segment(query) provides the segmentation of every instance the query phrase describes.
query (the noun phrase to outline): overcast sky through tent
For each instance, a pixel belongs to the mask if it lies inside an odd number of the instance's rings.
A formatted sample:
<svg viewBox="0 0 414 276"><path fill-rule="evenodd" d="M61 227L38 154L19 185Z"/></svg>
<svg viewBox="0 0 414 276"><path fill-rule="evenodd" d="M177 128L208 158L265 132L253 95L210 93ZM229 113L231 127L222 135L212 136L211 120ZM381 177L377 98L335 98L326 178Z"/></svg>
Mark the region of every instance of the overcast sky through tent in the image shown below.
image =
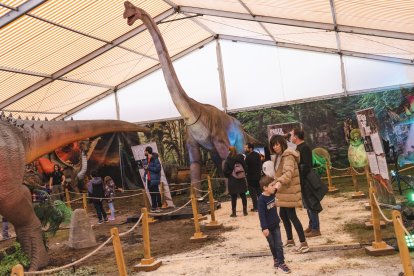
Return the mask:
<svg viewBox="0 0 414 276"><path fill-rule="evenodd" d="M292 101L313 97L334 95L343 92L341 80L340 61L338 54L328 54L238 42L220 41L222 51L228 106L228 110L273 104L280 104L287 101ZM118 95L120 110L120 119L133 122L141 122L174 118L180 116L173 103L168 91L161 70L157 71L118 91ZM200 102L211 104L222 110L220 86L217 68L216 42L211 42L206 46L174 62L179 80L189 96ZM411 83L414 78L414 68L408 65L344 56L347 90L351 92L361 90ZM114 95L111 95L73 115L73 119L116 119Z"/></svg>

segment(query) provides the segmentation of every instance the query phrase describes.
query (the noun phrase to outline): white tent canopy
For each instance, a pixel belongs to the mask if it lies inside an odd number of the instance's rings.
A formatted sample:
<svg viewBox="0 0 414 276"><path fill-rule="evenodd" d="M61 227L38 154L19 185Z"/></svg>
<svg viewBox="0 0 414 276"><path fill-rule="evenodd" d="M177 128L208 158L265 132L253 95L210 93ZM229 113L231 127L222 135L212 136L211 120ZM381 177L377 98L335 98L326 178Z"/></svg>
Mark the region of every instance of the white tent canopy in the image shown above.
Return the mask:
<svg viewBox="0 0 414 276"><path fill-rule="evenodd" d="M165 0L137 1L130 2L145 9L156 19L174 62L179 78L188 94L199 102L209 103L223 110L236 110L286 104L306 100L329 98L371 91L391 86L412 85L414 78L413 66L414 60L414 1L298 0ZM0 36L5 39L0 40L0 109L23 117L74 118L116 118L137 122L174 118L179 116L170 98L163 79L153 43L144 26L138 21L131 28L122 17L124 1L58 0L51 1L31 0L0 0Z"/></svg>

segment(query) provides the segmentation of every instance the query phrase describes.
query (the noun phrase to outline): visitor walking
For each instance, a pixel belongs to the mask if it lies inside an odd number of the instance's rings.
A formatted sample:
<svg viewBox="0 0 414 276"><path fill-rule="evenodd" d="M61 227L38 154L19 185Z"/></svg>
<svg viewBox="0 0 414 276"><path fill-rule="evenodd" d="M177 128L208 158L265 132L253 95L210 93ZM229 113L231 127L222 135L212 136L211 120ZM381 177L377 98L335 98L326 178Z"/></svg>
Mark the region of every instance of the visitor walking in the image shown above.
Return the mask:
<svg viewBox="0 0 414 276"><path fill-rule="evenodd" d="M247 201L246 194L247 188L246 177L238 178L237 173L243 174L246 170L246 164L243 155L237 154L236 150L234 146L229 146L229 154L224 163L223 170L224 175L228 178L228 189L231 196L232 213L230 217L236 217L237 196L240 195L242 202L243 208L243 212L244 216L248 216L247 207ZM237 168L239 171L236 172Z"/></svg>
<svg viewBox="0 0 414 276"><path fill-rule="evenodd" d="M304 131L298 128L296 128L292 131L291 142L297 146L296 149L300 154L299 170L303 204L307 212L309 219L309 225L305 231L305 237L313 237L321 235L320 228L319 213L322 209L319 198L321 198L325 195L321 195L321 197L314 195L322 189L315 190L313 186L308 180L308 176L311 172L312 168L312 151L310 147L305 143L304 138Z"/></svg>
<svg viewBox="0 0 414 276"><path fill-rule="evenodd" d="M301 253L305 253L309 251L302 225L296 214L296 207L301 207L302 205L300 181L298 168L299 154L297 151L287 147L287 143L284 137L280 135L273 135L270 140L270 151L276 155L275 162L275 175L277 194L276 193L277 204L280 208L280 217L282 220L286 231L287 239L285 246L293 246L295 245L292 232L292 223L299 237L300 245L297 249L297 252Z"/></svg>
<svg viewBox="0 0 414 276"><path fill-rule="evenodd" d="M159 212L162 205L161 201L161 197L159 189L160 180L161 176L161 164L158 158L158 154L153 151L152 147L146 146L144 153L146 157L143 166L145 171L144 176L144 180L146 181L148 190L149 190L151 197L151 205L152 203L151 212Z"/></svg>
<svg viewBox="0 0 414 276"><path fill-rule="evenodd" d="M98 218L98 224L102 224L104 221L108 223L108 219L102 203L104 199L105 196L104 191L102 178L98 175L96 171L92 171L91 174L92 179L87 183L89 195L93 198L91 200L96 210Z"/></svg>
<svg viewBox="0 0 414 276"><path fill-rule="evenodd" d="M250 211L257 212L257 200L261 193L261 189L259 183L261 175L261 169L262 165L261 158L260 154L254 151L254 144L250 143L246 143L244 147L245 153L246 155L245 162L247 166L246 177L248 185L250 196L252 200L253 207Z"/></svg>
<svg viewBox="0 0 414 276"><path fill-rule="evenodd" d="M108 206L110 210L111 214L111 215L109 218L110 221L116 220L115 219L114 198L115 196L115 184L113 180L110 176L106 176L104 179L104 190L105 198L106 198L108 202Z"/></svg>

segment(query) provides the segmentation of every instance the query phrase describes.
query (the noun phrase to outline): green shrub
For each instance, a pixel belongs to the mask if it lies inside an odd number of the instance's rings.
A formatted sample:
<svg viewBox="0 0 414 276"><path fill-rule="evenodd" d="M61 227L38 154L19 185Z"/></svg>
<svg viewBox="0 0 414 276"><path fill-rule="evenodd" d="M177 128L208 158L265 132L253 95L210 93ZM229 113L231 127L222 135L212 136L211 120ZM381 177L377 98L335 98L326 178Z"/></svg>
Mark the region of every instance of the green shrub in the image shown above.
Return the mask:
<svg viewBox="0 0 414 276"><path fill-rule="evenodd" d="M10 251L14 252L9 254L5 253L5 255L0 262L0 274L1 276L10 275L12 269L15 265L20 264L24 266L22 267L28 268L30 264L30 260L27 256L22 250L20 244L17 242L13 244L13 250Z"/></svg>

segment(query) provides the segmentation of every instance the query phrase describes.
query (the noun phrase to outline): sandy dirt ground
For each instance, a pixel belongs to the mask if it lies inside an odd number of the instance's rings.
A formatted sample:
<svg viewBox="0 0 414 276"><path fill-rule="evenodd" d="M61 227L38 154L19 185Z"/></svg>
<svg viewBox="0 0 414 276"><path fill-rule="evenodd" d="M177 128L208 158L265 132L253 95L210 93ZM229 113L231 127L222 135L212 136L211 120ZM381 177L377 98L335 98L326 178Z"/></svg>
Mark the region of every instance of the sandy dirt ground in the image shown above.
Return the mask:
<svg viewBox="0 0 414 276"><path fill-rule="evenodd" d="M334 197L326 196L323 201L324 210L320 215L322 236L311 238L307 241L312 250L305 254L297 254L292 247L285 249L286 262L292 271L291 275L364 275L386 276L397 275L403 270L398 253L389 256L375 257L365 255L364 245L356 249L350 249L332 250L333 245L350 244L359 244L350 235L343 231L343 226L349 222L354 223L358 222L363 223L369 219L371 213L365 210L363 205L367 200L352 200L342 197ZM157 270L153 272L141 272L134 275L255 275L284 274L273 268L273 261L266 241L261 232L257 213L250 212L248 216L243 216L241 209L241 203L239 198L237 218L230 218L230 202L222 203L222 208L216 211L217 220L233 230L224 232L222 241L207 245L199 249L182 253L155 258L162 261L163 265ZM308 221L305 209L298 210L298 214L305 228ZM281 223L282 239L286 240L283 226ZM298 244L298 238L294 230L294 239ZM208 229L203 232L208 235ZM249 198L249 211L251 206Z"/></svg>

